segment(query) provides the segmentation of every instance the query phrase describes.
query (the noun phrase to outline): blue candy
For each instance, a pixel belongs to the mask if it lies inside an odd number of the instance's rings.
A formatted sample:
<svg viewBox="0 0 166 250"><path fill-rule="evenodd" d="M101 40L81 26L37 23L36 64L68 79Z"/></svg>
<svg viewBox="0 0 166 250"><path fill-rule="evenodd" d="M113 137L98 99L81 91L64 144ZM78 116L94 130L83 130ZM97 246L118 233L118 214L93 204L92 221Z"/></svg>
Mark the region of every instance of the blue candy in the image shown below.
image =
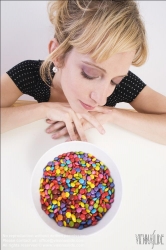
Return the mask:
<svg viewBox="0 0 166 250"><path fill-rule="evenodd" d="M79 182L82 184L84 184L84 179L80 179Z"/></svg>
<svg viewBox="0 0 166 250"><path fill-rule="evenodd" d="M108 192L111 196L112 193L110 189Z"/></svg>
<svg viewBox="0 0 166 250"><path fill-rule="evenodd" d="M67 160L66 163L69 164L72 162L69 160Z"/></svg>
<svg viewBox="0 0 166 250"><path fill-rule="evenodd" d="M93 214L96 213L96 209L95 208L91 210L92 215Z"/></svg>
<svg viewBox="0 0 166 250"><path fill-rule="evenodd" d="M48 216L51 218L53 218L55 214L54 213L50 213Z"/></svg>
<svg viewBox="0 0 166 250"><path fill-rule="evenodd" d="M92 220L89 219L87 222L88 225L91 225L92 221Z"/></svg>

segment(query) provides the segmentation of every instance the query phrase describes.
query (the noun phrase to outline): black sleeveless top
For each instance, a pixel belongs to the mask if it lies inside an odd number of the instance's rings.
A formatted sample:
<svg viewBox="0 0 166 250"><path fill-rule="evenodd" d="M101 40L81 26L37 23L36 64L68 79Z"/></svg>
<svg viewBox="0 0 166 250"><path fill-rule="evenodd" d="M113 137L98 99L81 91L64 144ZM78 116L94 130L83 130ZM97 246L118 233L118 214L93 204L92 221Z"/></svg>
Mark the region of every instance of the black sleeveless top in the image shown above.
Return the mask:
<svg viewBox="0 0 166 250"><path fill-rule="evenodd" d="M23 94L27 94L31 96L40 103L41 102L48 102L50 97L50 87L45 84L45 83L41 78L39 73L39 69L43 61L41 60L27 60L18 64L6 72L16 85ZM105 106L114 106L118 103L123 102L129 103L133 101L145 86L146 86L144 82L134 74L130 71L129 71L127 76L116 86L114 91L107 99Z"/></svg>

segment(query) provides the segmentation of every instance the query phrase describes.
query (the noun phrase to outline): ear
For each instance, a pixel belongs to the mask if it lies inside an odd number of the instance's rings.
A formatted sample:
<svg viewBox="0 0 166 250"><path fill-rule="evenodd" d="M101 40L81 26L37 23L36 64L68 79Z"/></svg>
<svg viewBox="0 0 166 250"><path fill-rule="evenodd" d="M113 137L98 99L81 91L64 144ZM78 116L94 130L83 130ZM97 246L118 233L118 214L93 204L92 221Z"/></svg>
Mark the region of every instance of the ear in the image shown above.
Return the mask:
<svg viewBox="0 0 166 250"><path fill-rule="evenodd" d="M48 45L49 54L50 53L52 53L59 45L59 44L56 39L57 38L52 38L54 39L51 39Z"/></svg>

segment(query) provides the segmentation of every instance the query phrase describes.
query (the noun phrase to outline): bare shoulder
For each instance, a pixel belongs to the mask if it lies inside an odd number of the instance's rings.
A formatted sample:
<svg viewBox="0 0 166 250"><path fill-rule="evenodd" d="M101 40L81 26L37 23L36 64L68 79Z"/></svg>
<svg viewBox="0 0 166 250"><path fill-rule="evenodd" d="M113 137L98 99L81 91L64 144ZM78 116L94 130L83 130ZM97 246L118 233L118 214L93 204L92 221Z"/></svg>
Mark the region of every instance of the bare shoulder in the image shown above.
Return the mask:
<svg viewBox="0 0 166 250"><path fill-rule="evenodd" d="M12 79L11 79L7 73L6 73L1 76L1 107L8 107L12 105L22 94L23 96L23 94L15 84Z"/></svg>
<svg viewBox="0 0 166 250"><path fill-rule="evenodd" d="M147 113L160 114L166 114L166 96L163 95L159 93L147 86L139 93L139 94L130 104L133 108L139 112Z"/></svg>

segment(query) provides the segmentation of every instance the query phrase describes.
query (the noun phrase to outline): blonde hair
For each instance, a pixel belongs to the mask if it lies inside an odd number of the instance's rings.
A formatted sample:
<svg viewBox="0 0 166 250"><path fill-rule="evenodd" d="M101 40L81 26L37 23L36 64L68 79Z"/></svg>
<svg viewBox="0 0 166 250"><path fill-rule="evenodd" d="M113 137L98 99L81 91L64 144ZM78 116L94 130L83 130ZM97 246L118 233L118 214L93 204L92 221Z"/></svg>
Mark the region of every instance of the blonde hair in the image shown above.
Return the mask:
<svg viewBox="0 0 166 250"><path fill-rule="evenodd" d="M79 53L86 54L90 54L91 58L98 63L108 59L115 54L135 50L136 52L132 65L136 66L140 66L147 60L147 49L146 34L143 22L140 16L137 4L134 0L126 0L122 1L118 0L57 0L48 2L48 10L49 18L55 29L55 37L60 45L45 59L40 68L40 74L44 82L47 82L48 78L52 80L51 71L51 64L57 57L63 66L63 64L66 53L70 51L73 47L76 48Z"/></svg>

